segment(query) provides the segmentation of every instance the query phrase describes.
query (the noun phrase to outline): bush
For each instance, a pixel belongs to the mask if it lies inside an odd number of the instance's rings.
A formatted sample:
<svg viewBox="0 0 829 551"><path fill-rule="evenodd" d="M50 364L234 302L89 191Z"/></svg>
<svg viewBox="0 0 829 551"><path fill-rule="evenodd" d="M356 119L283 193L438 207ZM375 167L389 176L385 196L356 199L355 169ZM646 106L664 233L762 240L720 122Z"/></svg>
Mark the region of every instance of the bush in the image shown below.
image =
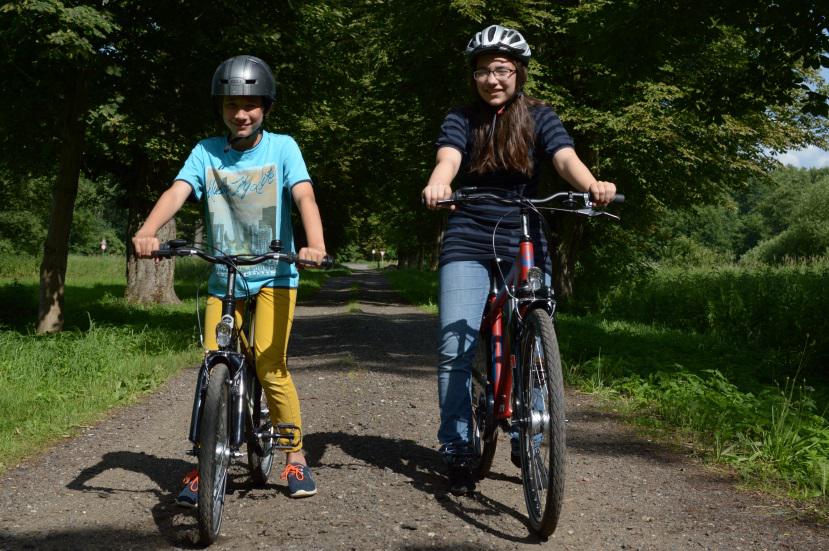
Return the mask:
<svg viewBox="0 0 829 551"><path fill-rule="evenodd" d="M825 315L829 307L829 259L814 262L774 266L734 266L699 268L661 267L651 277L615 288L605 299L601 309L605 315L649 323L658 323L675 328L718 335L767 348L801 352L806 349L812 362L819 362L829 358L829 317Z"/></svg>

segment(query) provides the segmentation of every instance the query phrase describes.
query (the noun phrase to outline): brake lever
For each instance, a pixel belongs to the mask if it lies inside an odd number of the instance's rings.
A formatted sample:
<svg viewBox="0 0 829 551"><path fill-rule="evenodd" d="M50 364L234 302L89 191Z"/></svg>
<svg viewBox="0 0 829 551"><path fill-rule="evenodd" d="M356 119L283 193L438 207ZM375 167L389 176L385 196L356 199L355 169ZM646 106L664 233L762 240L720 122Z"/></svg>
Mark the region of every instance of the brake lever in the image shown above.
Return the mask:
<svg viewBox="0 0 829 551"><path fill-rule="evenodd" d="M620 217L618 216L603 210L598 210L591 208L585 208L572 211L571 212L584 216L589 217L608 217L616 221L620 221Z"/></svg>

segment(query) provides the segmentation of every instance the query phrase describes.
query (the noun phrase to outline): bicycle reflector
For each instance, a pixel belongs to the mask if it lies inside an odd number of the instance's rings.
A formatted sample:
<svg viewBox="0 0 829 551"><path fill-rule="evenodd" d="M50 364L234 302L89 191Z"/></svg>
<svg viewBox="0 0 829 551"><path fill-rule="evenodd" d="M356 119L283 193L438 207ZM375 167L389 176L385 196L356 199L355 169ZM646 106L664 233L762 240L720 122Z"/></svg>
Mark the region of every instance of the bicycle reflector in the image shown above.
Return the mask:
<svg viewBox="0 0 829 551"><path fill-rule="evenodd" d="M527 276L527 281L529 288L533 291L537 291L541 289L543 285L543 281L544 277L542 269L536 266L529 269Z"/></svg>
<svg viewBox="0 0 829 551"><path fill-rule="evenodd" d="M216 338L217 344L221 347L225 347L230 344L233 330L234 321L232 316L224 315L216 327Z"/></svg>

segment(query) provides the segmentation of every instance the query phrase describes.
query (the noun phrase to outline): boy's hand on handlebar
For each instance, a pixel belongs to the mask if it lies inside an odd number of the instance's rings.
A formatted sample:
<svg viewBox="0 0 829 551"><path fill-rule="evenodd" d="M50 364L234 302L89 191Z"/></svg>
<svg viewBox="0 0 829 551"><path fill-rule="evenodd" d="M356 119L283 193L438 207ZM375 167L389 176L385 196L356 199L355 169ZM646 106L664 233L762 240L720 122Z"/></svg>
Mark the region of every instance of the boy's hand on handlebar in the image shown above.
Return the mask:
<svg viewBox="0 0 829 551"><path fill-rule="evenodd" d="M598 206L605 206L612 201L616 194L616 187L613 182L597 181L589 187L588 191L591 196L591 200Z"/></svg>
<svg viewBox="0 0 829 551"><path fill-rule="evenodd" d="M136 256L143 258L148 258L151 256L151 252L160 248L160 242L156 236L144 236L137 234L132 239L132 240Z"/></svg>
<svg viewBox="0 0 829 551"><path fill-rule="evenodd" d="M423 203L430 209L433 210L439 208L436 201L443 200L447 200L451 198L452 190L450 186L445 184L434 184L432 185L428 185L423 189L422 194ZM454 205L449 208L454 210Z"/></svg>
<svg viewBox="0 0 829 551"><path fill-rule="evenodd" d="M318 266L322 265L323 261L326 256L326 251L323 249L311 247L302 247L297 255L300 260L303 260L313 262ZM300 268L301 264L297 262L297 267Z"/></svg>

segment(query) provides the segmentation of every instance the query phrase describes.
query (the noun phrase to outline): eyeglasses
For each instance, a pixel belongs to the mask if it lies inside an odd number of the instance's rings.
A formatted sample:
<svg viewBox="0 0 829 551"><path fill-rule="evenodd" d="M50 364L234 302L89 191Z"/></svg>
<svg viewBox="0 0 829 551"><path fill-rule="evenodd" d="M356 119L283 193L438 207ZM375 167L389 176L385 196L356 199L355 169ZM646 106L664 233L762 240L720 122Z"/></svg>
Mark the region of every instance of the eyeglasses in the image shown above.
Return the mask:
<svg viewBox="0 0 829 551"><path fill-rule="evenodd" d="M474 79L479 82L483 82L487 80L490 74L494 74L495 78L499 81L507 81L516 71L516 69L511 69L507 67L499 67L493 70L485 69L477 69L472 74Z"/></svg>

